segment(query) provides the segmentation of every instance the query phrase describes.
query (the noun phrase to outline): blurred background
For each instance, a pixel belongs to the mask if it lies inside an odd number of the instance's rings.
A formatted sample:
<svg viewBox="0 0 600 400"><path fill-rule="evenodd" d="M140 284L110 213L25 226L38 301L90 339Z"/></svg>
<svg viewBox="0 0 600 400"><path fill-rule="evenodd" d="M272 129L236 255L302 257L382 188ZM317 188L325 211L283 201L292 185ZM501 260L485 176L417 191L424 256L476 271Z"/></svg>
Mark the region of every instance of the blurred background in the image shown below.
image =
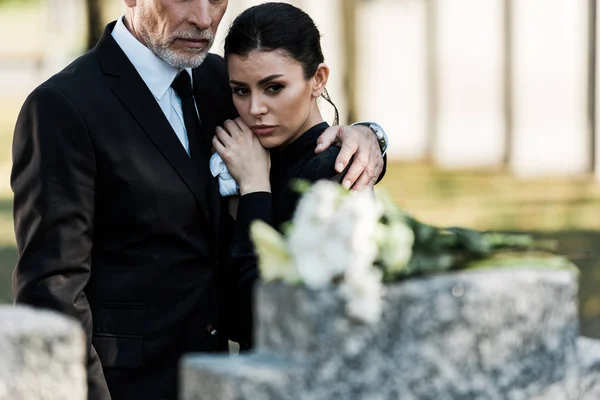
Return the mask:
<svg viewBox="0 0 600 400"><path fill-rule="evenodd" d="M596 0L298 0L289 2L301 7L312 16L321 30L324 54L332 72L329 91L341 114L341 122L369 119L381 123L390 137L388 173L380 186L389 190L401 206L425 222L444 226L457 225L486 230L522 231L559 240L560 250L581 268L581 327L583 335L600 337L600 96L600 65L597 61L600 28ZM28 92L95 44L106 24L125 13L123 0L0 0L0 302L11 302L10 281L16 258L12 213L12 195L9 184L12 134L19 110ZM229 8L212 51L221 54L224 36L233 18L244 9L261 1L229 0ZM333 114L325 102L322 107L331 122Z"/></svg>

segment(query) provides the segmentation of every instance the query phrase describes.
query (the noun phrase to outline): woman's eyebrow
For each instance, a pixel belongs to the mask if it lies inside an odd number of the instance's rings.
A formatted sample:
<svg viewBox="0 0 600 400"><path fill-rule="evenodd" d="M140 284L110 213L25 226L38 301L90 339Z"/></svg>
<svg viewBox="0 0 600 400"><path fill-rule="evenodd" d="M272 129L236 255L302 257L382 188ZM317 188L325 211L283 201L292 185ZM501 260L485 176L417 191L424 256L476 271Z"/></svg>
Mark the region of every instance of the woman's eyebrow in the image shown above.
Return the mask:
<svg viewBox="0 0 600 400"><path fill-rule="evenodd" d="M269 82L270 81L278 78L284 76L281 74L274 74L260 80L257 84L262 85Z"/></svg>
<svg viewBox="0 0 600 400"><path fill-rule="evenodd" d="M268 76L258 81L258 85L263 85L273 80L283 76L283 74L275 74ZM230 84L235 85L247 85L247 83L235 80L234 81L233 79L229 81Z"/></svg>

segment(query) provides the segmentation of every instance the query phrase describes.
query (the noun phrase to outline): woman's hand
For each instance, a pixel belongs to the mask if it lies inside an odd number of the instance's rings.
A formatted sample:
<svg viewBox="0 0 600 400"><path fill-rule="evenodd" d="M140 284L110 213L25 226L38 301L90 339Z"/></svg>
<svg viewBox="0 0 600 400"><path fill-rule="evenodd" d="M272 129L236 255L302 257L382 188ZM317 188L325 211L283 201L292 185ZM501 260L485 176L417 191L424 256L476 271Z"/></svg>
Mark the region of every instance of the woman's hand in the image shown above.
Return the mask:
<svg viewBox="0 0 600 400"><path fill-rule="evenodd" d="M216 134L213 139L213 145L216 151L221 157L225 163L232 177L236 180L239 185L241 195L260 191L271 192L269 176L270 170L270 159L269 152L261 144L258 139L248 126L239 118L233 121L229 120L225 121L224 128L217 127Z"/></svg>

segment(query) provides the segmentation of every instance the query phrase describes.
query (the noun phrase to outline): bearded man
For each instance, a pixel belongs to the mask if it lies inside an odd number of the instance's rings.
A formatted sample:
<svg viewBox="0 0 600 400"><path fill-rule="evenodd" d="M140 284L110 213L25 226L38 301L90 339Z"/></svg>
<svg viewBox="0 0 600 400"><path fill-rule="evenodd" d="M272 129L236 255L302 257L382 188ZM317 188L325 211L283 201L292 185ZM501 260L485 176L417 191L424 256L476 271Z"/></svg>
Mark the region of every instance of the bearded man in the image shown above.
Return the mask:
<svg viewBox="0 0 600 400"><path fill-rule="evenodd" d="M24 104L15 127L11 183L14 193L15 231L20 255L12 278L15 302L57 310L79 319L86 333L89 400L175 399L177 394L177 365L182 353L226 350L228 339L235 339L235 322L230 317L233 281L223 263L231 229L228 214L223 211L215 180L209 173L210 142L217 126L236 117L223 59L207 53L227 6L226 0L125 0L127 11L118 21L109 24L96 47L34 90ZM377 137L366 127L331 128L322 138L322 150L335 140L342 141L341 171L357 149L346 177L359 187L372 185L384 166ZM181 105L195 105L195 124Z"/></svg>

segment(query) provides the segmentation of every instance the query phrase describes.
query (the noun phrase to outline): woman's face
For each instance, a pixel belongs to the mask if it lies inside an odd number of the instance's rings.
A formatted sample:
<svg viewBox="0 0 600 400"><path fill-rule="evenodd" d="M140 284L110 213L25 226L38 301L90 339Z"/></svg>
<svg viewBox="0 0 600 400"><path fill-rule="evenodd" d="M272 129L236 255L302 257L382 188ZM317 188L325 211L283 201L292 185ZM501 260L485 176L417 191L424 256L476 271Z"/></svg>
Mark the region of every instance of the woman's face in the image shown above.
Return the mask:
<svg viewBox="0 0 600 400"><path fill-rule="evenodd" d="M286 146L308 129L323 121L315 101L322 91L318 75L306 80L302 65L281 51L261 51L255 50L244 57L229 54L227 62L234 104L243 122L251 128L265 148L270 148Z"/></svg>

